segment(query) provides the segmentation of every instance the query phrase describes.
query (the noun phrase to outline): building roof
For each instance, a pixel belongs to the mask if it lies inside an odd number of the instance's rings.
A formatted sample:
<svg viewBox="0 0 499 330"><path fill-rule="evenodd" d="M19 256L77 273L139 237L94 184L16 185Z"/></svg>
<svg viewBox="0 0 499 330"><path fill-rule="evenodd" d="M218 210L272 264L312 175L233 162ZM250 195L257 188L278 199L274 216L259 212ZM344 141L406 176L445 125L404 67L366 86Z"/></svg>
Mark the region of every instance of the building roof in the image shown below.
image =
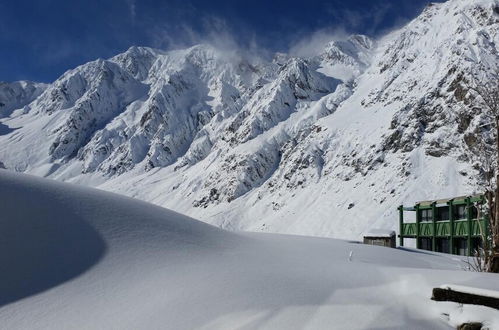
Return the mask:
<svg viewBox="0 0 499 330"><path fill-rule="evenodd" d="M447 203L452 200L463 200L467 198L476 199L478 199L482 197L484 195L480 194L473 194L475 195L460 196L449 198L440 199L436 200L430 200L417 202L416 204L418 204L421 206L426 206L430 205L434 203L439 204L443 204Z"/></svg>
<svg viewBox="0 0 499 330"><path fill-rule="evenodd" d="M395 235L395 231L394 231L390 229L372 229L362 235L365 237L386 237L388 238Z"/></svg>

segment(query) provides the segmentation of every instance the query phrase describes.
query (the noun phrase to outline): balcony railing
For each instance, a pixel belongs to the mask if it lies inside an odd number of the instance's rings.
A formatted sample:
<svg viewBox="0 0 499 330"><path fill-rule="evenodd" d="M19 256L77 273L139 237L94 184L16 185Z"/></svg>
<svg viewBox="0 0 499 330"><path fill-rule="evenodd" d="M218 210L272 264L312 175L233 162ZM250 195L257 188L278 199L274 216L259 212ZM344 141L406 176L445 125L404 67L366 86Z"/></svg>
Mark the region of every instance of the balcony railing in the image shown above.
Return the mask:
<svg viewBox="0 0 499 330"><path fill-rule="evenodd" d="M418 233L417 223L403 223L402 234L405 237L430 237L434 236L441 237L446 237L451 236L451 221L437 221L435 224L435 234L434 231L434 222L419 222L419 231ZM452 236L468 236L468 220L455 220L453 223L453 229ZM477 237L482 235L480 227L485 230L486 226L486 222L484 218L479 220L475 219L471 221L471 236Z"/></svg>

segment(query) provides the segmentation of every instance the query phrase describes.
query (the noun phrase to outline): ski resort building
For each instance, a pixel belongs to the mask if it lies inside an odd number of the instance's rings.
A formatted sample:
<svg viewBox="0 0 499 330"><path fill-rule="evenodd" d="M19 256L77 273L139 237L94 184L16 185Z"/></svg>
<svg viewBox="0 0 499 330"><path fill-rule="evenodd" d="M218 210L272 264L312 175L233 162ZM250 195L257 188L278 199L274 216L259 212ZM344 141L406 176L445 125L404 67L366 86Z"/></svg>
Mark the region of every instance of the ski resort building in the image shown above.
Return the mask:
<svg viewBox="0 0 499 330"><path fill-rule="evenodd" d="M488 223L485 216L478 211L477 206L485 204L485 199L483 195L474 195L472 196L464 196L447 199L424 201L418 202L412 207L399 206L399 221L400 229L399 240L400 246L404 246L404 239L416 239L416 248L427 250L446 253L471 256L474 252L482 243L482 237L488 237ZM415 222L404 222L404 211L415 212Z"/></svg>

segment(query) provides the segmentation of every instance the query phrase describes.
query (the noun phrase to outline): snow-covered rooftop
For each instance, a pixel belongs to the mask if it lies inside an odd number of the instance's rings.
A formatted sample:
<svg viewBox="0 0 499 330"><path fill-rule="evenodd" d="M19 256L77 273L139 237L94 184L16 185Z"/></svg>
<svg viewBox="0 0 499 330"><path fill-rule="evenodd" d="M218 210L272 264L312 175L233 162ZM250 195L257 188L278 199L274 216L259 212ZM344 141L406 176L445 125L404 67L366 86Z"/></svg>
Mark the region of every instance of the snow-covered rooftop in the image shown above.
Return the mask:
<svg viewBox="0 0 499 330"><path fill-rule="evenodd" d="M390 229L372 229L367 232L364 233L364 237L390 237L395 235L395 231Z"/></svg>

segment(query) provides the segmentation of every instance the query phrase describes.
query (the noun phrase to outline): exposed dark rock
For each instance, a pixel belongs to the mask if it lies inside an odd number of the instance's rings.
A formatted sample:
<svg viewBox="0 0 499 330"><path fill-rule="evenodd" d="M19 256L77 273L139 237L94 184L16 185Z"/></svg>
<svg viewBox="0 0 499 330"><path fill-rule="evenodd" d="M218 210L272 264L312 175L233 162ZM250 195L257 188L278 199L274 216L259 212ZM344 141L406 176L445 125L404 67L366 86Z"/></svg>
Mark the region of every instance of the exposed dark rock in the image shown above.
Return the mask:
<svg viewBox="0 0 499 330"><path fill-rule="evenodd" d="M483 325L482 323L476 322L469 322L471 323L466 323L462 324L457 327L457 330L481 330Z"/></svg>
<svg viewBox="0 0 499 330"><path fill-rule="evenodd" d="M458 125L457 129L460 134L464 133L468 128L473 118L471 114L462 112L460 113L458 113L457 117Z"/></svg>
<svg viewBox="0 0 499 330"><path fill-rule="evenodd" d="M474 150L477 144L478 140L475 134L469 133L468 133L464 135L463 138L466 144L470 150Z"/></svg>
<svg viewBox="0 0 499 330"><path fill-rule="evenodd" d="M462 102L460 101L465 101L468 90L463 84L467 83L467 80L462 72L460 72L453 81L452 81L447 90L449 92L455 92L453 93L457 101Z"/></svg>

